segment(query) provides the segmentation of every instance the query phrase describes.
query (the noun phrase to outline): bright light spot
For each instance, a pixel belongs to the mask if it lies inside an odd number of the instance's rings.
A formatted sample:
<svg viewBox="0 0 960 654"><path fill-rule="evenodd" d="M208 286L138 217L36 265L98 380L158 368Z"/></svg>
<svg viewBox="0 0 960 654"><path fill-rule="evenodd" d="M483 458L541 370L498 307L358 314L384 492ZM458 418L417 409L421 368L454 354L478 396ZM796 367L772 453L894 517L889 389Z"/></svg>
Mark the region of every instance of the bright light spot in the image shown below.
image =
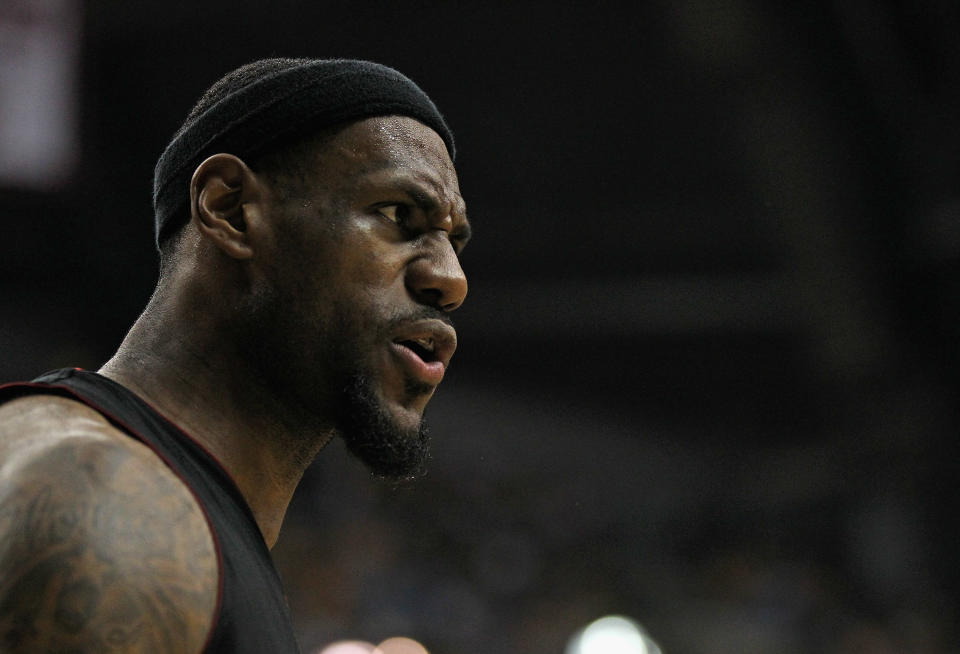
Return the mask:
<svg viewBox="0 0 960 654"><path fill-rule="evenodd" d="M418 642L408 638L396 637L385 640L378 645L372 654L429 654L428 650Z"/></svg>
<svg viewBox="0 0 960 654"><path fill-rule="evenodd" d="M370 654L376 650L373 644L361 641L339 641L329 645L323 649L316 652L316 654Z"/></svg>
<svg viewBox="0 0 960 654"><path fill-rule="evenodd" d="M619 616L609 616L599 619L587 626L571 640L565 654L661 654L661 650L643 631L635 622L627 618Z"/></svg>

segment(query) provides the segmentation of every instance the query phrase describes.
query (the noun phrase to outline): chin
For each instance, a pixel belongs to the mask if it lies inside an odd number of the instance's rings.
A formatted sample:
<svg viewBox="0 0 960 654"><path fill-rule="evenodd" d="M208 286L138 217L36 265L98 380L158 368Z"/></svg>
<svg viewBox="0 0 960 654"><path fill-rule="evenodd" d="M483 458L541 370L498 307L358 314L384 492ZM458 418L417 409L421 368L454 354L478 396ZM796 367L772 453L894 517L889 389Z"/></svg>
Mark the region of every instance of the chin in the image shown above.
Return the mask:
<svg viewBox="0 0 960 654"><path fill-rule="evenodd" d="M388 403L380 398L367 378L357 375L345 389L338 422L340 433L349 451L366 465L375 476L395 480L408 480L422 476L426 471L426 465L430 457L430 441L428 429L423 420L421 408L396 406L388 408ZM429 398L427 395L423 401L424 406Z"/></svg>

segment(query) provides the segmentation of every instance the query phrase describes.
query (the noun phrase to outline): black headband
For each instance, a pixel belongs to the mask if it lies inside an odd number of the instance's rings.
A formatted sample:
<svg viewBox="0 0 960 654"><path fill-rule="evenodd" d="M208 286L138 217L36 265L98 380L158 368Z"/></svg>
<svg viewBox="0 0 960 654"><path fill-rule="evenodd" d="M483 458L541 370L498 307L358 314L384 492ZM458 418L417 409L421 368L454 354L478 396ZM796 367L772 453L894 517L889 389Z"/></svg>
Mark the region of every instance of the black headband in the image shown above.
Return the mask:
<svg viewBox="0 0 960 654"><path fill-rule="evenodd" d="M163 152L155 168L153 197L158 245L186 221L190 179L195 169L206 157L219 152L228 152L242 158L262 154L280 140L347 121L382 115L402 115L414 118L433 129L443 138L452 160L455 154L453 135L442 116L427 95L412 81L394 69L376 63L354 60L325 60L285 59L259 62L243 67L249 69L259 63L268 64L269 73L254 77L214 102L204 111L187 119Z"/></svg>

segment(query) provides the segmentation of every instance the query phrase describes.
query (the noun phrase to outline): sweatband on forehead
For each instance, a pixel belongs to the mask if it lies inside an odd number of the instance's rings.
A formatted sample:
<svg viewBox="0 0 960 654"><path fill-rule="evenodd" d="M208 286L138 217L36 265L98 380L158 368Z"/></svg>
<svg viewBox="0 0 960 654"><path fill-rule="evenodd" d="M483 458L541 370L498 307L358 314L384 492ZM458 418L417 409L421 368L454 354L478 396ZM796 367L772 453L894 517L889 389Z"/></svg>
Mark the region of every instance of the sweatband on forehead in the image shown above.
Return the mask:
<svg viewBox="0 0 960 654"><path fill-rule="evenodd" d="M383 115L402 115L416 119L441 135L452 160L455 154L453 135L442 116L429 98L415 83L394 69L372 62L353 60L274 59L250 64L224 77L222 83L232 76L235 87L198 114L196 107L165 149L155 168L153 197L157 245L187 220L190 182L196 167L210 155L224 151L244 159L269 152L271 146L299 135L306 136L320 129L348 121ZM217 90L215 84L207 94Z"/></svg>

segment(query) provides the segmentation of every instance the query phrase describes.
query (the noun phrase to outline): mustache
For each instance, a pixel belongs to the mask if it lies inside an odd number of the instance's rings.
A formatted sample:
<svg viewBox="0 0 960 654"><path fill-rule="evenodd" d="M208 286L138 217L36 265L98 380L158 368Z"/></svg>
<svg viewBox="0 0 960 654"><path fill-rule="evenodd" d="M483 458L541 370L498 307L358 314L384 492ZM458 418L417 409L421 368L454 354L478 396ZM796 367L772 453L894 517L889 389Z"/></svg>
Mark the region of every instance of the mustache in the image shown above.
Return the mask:
<svg viewBox="0 0 960 654"><path fill-rule="evenodd" d="M387 323L388 329L392 329L402 324L430 319L440 321L456 330L455 324L448 313L436 308L427 306L423 306L414 311L406 312L395 312L390 318Z"/></svg>

